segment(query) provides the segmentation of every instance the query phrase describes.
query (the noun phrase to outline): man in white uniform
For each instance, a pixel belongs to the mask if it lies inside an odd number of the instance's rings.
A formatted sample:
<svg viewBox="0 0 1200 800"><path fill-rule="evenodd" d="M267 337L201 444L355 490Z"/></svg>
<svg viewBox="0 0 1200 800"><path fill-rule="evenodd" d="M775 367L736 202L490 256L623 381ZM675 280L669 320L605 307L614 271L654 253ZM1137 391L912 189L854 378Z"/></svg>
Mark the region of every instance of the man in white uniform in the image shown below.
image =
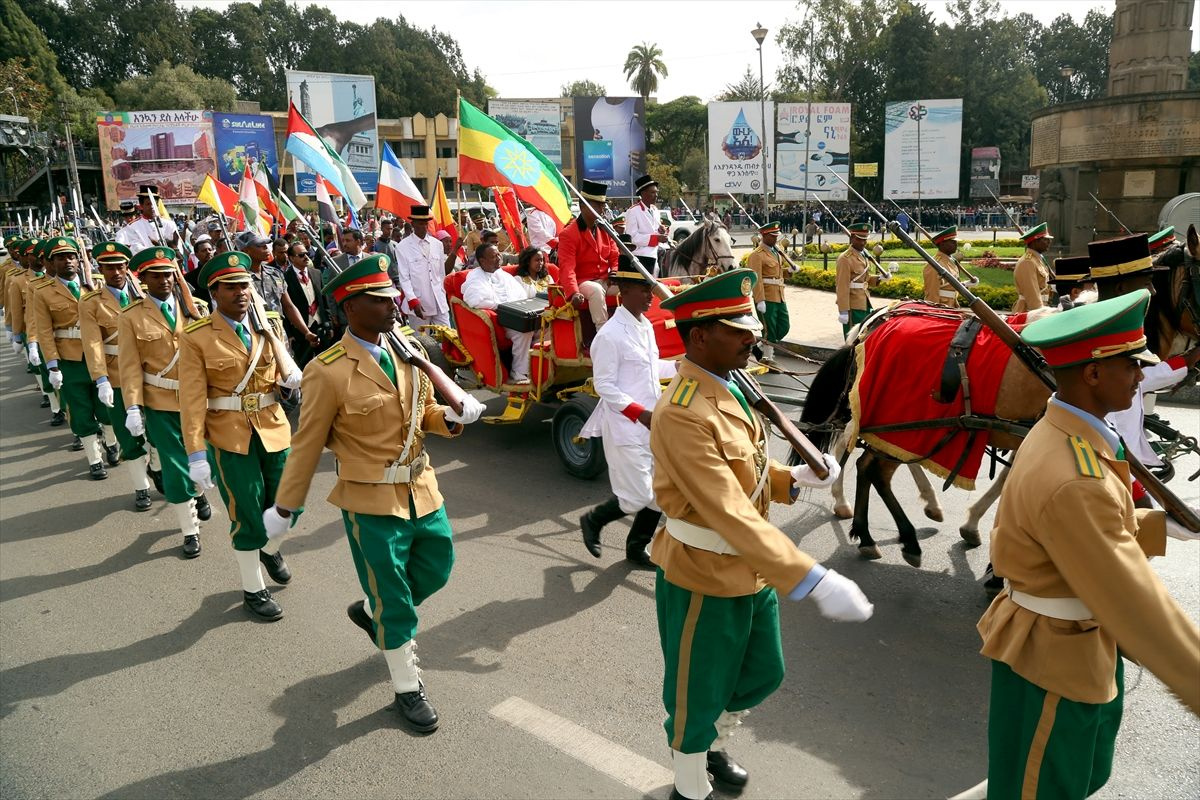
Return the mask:
<svg viewBox="0 0 1200 800"><path fill-rule="evenodd" d="M651 285L624 254L611 278L620 290L620 304L607 324L599 330L592 344L593 384L601 399L581 431L581 436L602 438L613 496L580 518L584 544L596 559L601 556L600 533L604 525L628 514L635 514L626 542L626 559L639 569L654 570L646 549L658 526L662 514L654 499L650 428L652 411L661 394L660 380L675 376L676 362L660 360L652 324L644 316L652 301Z"/></svg>
<svg viewBox="0 0 1200 800"><path fill-rule="evenodd" d="M154 186L144 185L139 187L138 202L139 216L116 233L116 240L128 247L133 255L148 247L165 245L175 249L179 243L179 232L173 220L168 216L160 217L156 222L155 218L157 214L154 202L150 196L157 197L157 191ZM160 242L159 226L166 241Z"/></svg>
<svg viewBox="0 0 1200 800"><path fill-rule="evenodd" d="M495 309L501 303L527 299L528 295L524 286L505 270L500 269L501 257L498 248L493 244L481 244L477 249L476 257L479 267L470 271L462 287L463 301L469 306L481 309ZM505 331L512 344L512 365L510 376L512 383L525 383L529 381L530 351L534 332L521 332L506 327Z"/></svg>
<svg viewBox="0 0 1200 800"><path fill-rule="evenodd" d="M396 248L399 284L404 296L405 312L412 317L416 317L415 324L435 324L450 326L449 304L444 290L444 279L447 273L444 248L440 240L428 233L428 226L432 216L428 206L412 206L410 218L413 233L401 240Z"/></svg>
<svg viewBox="0 0 1200 800"><path fill-rule="evenodd" d="M537 208L530 208L526 217L526 225L531 246L535 247L547 254L551 251L550 242L558 236L554 219L547 213Z"/></svg>
<svg viewBox="0 0 1200 800"><path fill-rule="evenodd" d="M666 244L669 239L669 227L663 223L656 204L658 197L658 184L648 175L643 175L635 180L635 191L640 199L625 212L626 232L631 238L634 245L634 253L651 274L656 274L659 244Z"/></svg>

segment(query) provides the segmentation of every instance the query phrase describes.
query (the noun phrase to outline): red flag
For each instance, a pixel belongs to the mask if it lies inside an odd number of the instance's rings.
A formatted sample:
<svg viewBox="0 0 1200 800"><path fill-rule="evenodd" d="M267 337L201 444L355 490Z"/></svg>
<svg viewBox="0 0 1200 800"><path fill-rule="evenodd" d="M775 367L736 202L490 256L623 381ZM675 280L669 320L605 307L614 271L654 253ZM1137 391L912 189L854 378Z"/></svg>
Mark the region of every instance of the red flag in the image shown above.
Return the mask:
<svg viewBox="0 0 1200 800"><path fill-rule="evenodd" d="M431 205L431 213L435 227L434 232L445 230L451 237L451 242L458 241L458 231L445 192L442 180L437 179Z"/></svg>
<svg viewBox="0 0 1200 800"><path fill-rule="evenodd" d="M494 197L501 221L515 250L519 252L526 246L523 229L520 220L516 197L511 187L496 187L491 188Z"/></svg>

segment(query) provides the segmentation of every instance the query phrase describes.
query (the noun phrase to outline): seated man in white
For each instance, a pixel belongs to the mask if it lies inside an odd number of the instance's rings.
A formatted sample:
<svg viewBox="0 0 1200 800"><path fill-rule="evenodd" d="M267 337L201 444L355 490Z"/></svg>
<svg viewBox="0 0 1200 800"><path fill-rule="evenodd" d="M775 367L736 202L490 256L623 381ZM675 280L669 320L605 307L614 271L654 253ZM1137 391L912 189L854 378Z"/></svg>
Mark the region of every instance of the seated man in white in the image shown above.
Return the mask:
<svg viewBox="0 0 1200 800"><path fill-rule="evenodd" d="M502 303L527 299L525 287L511 275L500 268L501 258L498 248L493 244L480 244L474 253L479 266L471 271L461 287L464 304L477 309L495 309ZM521 332L506 328L505 332L512 343L512 363L510 378L512 383L529 383L530 353L534 332Z"/></svg>

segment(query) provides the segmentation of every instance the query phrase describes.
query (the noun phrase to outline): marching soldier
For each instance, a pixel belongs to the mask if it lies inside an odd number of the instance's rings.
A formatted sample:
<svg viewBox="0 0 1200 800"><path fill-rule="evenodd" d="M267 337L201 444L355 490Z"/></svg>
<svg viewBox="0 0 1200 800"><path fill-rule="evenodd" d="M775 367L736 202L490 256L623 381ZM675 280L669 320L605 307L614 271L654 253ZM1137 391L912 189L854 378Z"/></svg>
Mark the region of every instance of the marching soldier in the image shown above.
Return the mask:
<svg viewBox="0 0 1200 800"><path fill-rule="evenodd" d="M663 696L667 714L665 726L674 766L673 798L696 800L712 796L708 774L736 791L746 784L749 774L720 749L746 713L780 686L784 674L776 592L798 601L811 595L824 616L841 621L864 621L874 609L854 582L818 564L766 519L770 501L793 503L800 486L826 486L839 475L835 458L824 455L830 474L821 482L806 464L790 469L768 459L766 429L730 375L747 364L760 324L753 314L753 271L742 269L721 274L663 301L663 307L673 312L687 352L677 374L654 408L650 439L654 460L654 491L668 522L653 540L651 558L659 568L656 581L657 618L665 666Z"/></svg>
<svg viewBox="0 0 1200 800"><path fill-rule="evenodd" d="M649 175L643 175L636 179L634 190L640 199L625 212L626 224L626 231L631 237L635 245L633 252L651 274L655 276L658 265L658 248L660 244L666 244L669 240L669 227L662 221L657 204L659 189L658 183Z"/></svg>
<svg viewBox="0 0 1200 800"><path fill-rule="evenodd" d="M1168 226L1151 235L1148 240L1148 244L1152 258L1157 259L1177 244L1174 226Z"/></svg>
<svg viewBox="0 0 1200 800"><path fill-rule="evenodd" d="M183 540L183 556L190 559L200 555L199 522L211 518L211 507L202 490L195 489L189 475L188 460L181 433L179 392L179 339L183 329L181 310L175 296L176 261L174 251L166 247L152 247L135 253L129 264L147 288L146 296L123 309L118 326L119 371L126 409L125 426L133 436L146 436L159 454L164 495L175 511Z"/></svg>
<svg viewBox="0 0 1200 800"><path fill-rule="evenodd" d="M66 422L57 391L53 391L48 382L48 373L43 376L42 361L36 347L36 335L32 330L32 319L27 312L28 287L31 282L44 277L39 260L32 253L40 244L42 240L36 239L18 239L12 245L14 253L22 269L10 275L6 285L6 302L5 321L10 333L13 350L26 359L28 372L34 376L35 387L43 396L41 407L51 409L51 425L57 427Z"/></svg>
<svg viewBox="0 0 1200 800"><path fill-rule="evenodd" d="M1025 252L1014 267L1013 277L1019 296L1013 307L1013 312L1028 312L1042 307L1048 303L1049 274L1043 255L1049 248L1054 238L1048 233L1047 223L1041 223L1025 231L1020 237L1026 246Z"/></svg>
<svg viewBox="0 0 1200 800"><path fill-rule="evenodd" d="M844 335L848 335L850 328L866 319L871 310L869 287L876 286L880 278L869 274L870 263L863 251L869 234L869 226L866 222L846 225L850 235L849 246L838 258L836 264L836 299L839 315L838 319L843 328Z"/></svg>
<svg viewBox="0 0 1200 800"><path fill-rule="evenodd" d="M103 276L103 286L82 295L79 302L80 330L84 358L91 379L95 382L97 397L102 408L98 409L105 424L106 444L111 451L120 446L120 456L126 463L134 489L134 510L145 511L151 508L149 492L148 463L144 437L134 438L124 424L127 414L121 387L118 353L119 318L122 310L140 297L141 291L128 278L128 265L132 254L127 247L115 241L97 243L91 253Z"/></svg>
<svg viewBox="0 0 1200 800"><path fill-rule="evenodd" d="M259 564L277 584L288 584L292 573L279 551L281 539L268 540L261 512L273 504L290 445L291 429L276 393L276 384L289 391L300 386L301 374L288 355L286 363L280 363L281 339L277 332L264 326L272 324L253 309L251 258L244 252L230 252L210 259L199 278L216 304L216 311L187 325L180 346L180 419L191 481L203 490L216 484L228 510L232 543L241 575L244 605L252 614L269 621L279 620L284 613L265 585ZM254 330L252 317L264 324L263 330Z"/></svg>
<svg viewBox="0 0 1200 800"><path fill-rule="evenodd" d="M927 263L923 270L924 299L926 303L954 308L959 307L958 292L948 281L943 280L940 273ZM952 276L959 277L959 266L957 260L953 257L958 248L957 237L957 226L953 225L933 235L932 242L936 248L935 258Z"/></svg>
<svg viewBox="0 0 1200 800"><path fill-rule="evenodd" d="M337 481L328 500L340 508L365 600L353 602L347 613L385 655L396 696L397 710L411 728L426 733L437 729L438 716L427 696L416 664L417 606L446 584L454 560L450 525L424 443L426 434L452 436L479 417L484 405L466 394L461 415L435 402L430 380L414 365L404 362L395 347L399 344L394 299L398 293L387 276L388 256L372 255L337 275L322 289L343 307L349 328L338 344L317 356L304 370L300 422L274 505L262 514L267 533L272 538L286 532L292 517L303 504L324 447L335 453Z"/></svg>
<svg viewBox="0 0 1200 800"><path fill-rule="evenodd" d="M784 272L780 256L775 246L780 233L779 222L768 222L759 227L760 245L748 256L747 267L755 271L758 279L754 286L754 297L756 309L765 329L765 340L762 345L762 362L774 363L773 343L782 342L790 329L790 318L784 296Z"/></svg>

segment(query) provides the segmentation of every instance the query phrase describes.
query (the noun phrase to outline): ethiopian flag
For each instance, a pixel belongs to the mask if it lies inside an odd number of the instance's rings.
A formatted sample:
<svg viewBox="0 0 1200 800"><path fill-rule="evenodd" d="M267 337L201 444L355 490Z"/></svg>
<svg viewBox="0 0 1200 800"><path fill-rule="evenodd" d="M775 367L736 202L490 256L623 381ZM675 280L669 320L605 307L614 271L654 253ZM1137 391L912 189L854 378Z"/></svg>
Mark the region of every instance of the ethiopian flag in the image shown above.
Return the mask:
<svg viewBox="0 0 1200 800"><path fill-rule="evenodd" d="M549 214L560 228L571 218L570 199L566 184L555 166L531 144L460 97L459 104L459 182L486 186L511 186L522 201Z"/></svg>

